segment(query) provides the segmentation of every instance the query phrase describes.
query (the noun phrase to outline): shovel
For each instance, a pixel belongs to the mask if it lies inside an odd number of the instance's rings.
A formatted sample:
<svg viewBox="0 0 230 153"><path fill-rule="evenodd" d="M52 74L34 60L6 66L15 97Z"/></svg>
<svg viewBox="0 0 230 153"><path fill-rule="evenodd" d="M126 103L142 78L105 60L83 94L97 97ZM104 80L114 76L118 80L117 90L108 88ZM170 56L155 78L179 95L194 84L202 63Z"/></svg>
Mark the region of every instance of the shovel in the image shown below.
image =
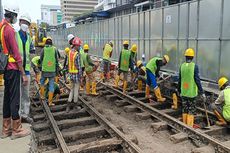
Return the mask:
<svg viewBox="0 0 230 153"><path fill-rule="evenodd" d="M205 108L205 113L207 121L207 126L203 128L206 129L210 129L210 123L209 119L206 105L204 100L203 99L204 110Z"/></svg>

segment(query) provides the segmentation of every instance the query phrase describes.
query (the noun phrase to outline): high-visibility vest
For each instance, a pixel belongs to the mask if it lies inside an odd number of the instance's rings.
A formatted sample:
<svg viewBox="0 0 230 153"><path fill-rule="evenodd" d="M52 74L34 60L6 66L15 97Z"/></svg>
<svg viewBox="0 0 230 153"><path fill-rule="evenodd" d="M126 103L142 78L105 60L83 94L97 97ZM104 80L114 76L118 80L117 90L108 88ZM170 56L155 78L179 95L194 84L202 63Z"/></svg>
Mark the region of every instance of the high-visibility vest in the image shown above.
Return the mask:
<svg viewBox="0 0 230 153"><path fill-rule="evenodd" d="M123 49L121 53L120 66L120 70L127 72L129 69L130 60L131 56L130 58L131 52L130 50Z"/></svg>
<svg viewBox="0 0 230 153"><path fill-rule="evenodd" d="M69 73L74 73L74 74L78 73L78 70L75 64L76 57L78 53L77 51L72 51L72 49L69 53L68 59Z"/></svg>
<svg viewBox="0 0 230 153"><path fill-rule="evenodd" d="M42 63L42 71L45 72L56 72L56 61L57 63L55 55L56 53L56 48L53 46L45 46L44 49L44 55Z"/></svg>
<svg viewBox="0 0 230 153"><path fill-rule="evenodd" d="M85 72L87 72L88 73L93 71L93 67L89 64L88 59L87 60L88 53L84 53L82 57L84 64L85 68Z"/></svg>
<svg viewBox="0 0 230 153"><path fill-rule="evenodd" d="M153 59L149 59L151 60L147 63L146 68L152 72L154 75L157 69L157 66L156 61L158 60L162 60L162 58L156 57L151 58Z"/></svg>
<svg viewBox="0 0 230 153"><path fill-rule="evenodd" d="M186 62L182 64L181 67L180 71L181 75L181 96L186 97L193 98L197 96L198 94L198 88L195 82L194 76L195 68L195 63L191 62L192 63L186 63Z"/></svg>
<svg viewBox="0 0 230 153"><path fill-rule="evenodd" d="M110 55L113 49L109 44L106 44L103 51L103 59L106 60L110 60Z"/></svg>
<svg viewBox="0 0 230 153"><path fill-rule="evenodd" d="M223 116L225 119L226 120L229 122L230 122L230 88L226 88L225 90L224 88L224 101L223 112Z"/></svg>
<svg viewBox="0 0 230 153"><path fill-rule="evenodd" d="M80 63L81 67L84 67L83 57L84 55L84 51L81 47L80 52Z"/></svg>
<svg viewBox="0 0 230 153"><path fill-rule="evenodd" d="M25 68L26 71L30 71L30 46L32 41L31 38L28 33L26 33L27 35L27 40L25 46L26 59ZM19 49L20 54L23 60L24 61L23 57L24 58L23 54L24 50L23 43L20 36L19 32L18 31L16 35L17 37L17 41Z"/></svg>
<svg viewBox="0 0 230 153"><path fill-rule="evenodd" d="M39 65L38 61L40 60L40 56L36 56L34 57L33 57L31 62L36 66L40 66Z"/></svg>

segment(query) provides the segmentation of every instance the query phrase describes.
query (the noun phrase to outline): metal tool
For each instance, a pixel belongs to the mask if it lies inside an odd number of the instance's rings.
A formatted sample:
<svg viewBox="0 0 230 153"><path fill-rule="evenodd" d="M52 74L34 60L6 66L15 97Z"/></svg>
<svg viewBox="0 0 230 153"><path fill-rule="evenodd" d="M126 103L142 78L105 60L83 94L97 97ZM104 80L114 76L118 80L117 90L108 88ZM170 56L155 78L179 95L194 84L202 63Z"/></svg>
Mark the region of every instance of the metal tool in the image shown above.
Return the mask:
<svg viewBox="0 0 230 153"><path fill-rule="evenodd" d="M203 128L206 129L210 129L210 123L207 110L206 104L204 103L206 103L203 99L204 110L205 108L205 113L207 121L207 126Z"/></svg>

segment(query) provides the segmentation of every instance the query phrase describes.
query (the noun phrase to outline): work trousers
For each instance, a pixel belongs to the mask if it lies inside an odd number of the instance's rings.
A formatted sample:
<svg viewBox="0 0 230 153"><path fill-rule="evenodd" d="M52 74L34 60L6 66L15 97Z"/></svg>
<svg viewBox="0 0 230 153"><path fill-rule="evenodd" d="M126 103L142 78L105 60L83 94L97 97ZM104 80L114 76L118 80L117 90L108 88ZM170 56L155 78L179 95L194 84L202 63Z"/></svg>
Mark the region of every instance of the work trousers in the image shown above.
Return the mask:
<svg viewBox="0 0 230 153"><path fill-rule="evenodd" d="M102 66L102 70L104 73L105 74L109 73L110 69L111 62L107 60L103 60L102 63L101 68Z"/></svg>
<svg viewBox="0 0 230 153"><path fill-rule="evenodd" d="M182 113L190 114L191 115L195 115L196 113L196 98L182 97Z"/></svg>
<svg viewBox="0 0 230 153"><path fill-rule="evenodd" d="M30 75L27 75L28 80L28 84L26 86L21 83L21 95L20 99L21 97L20 104L20 110L19 112L21 117L25 117L25 118L29 116L30 106L29 90L30 88L30 79L31 79ZM22 82L22 79L21 80Z"/></svg>
<svg viewBox="0 0 230 153"><path fill-rule="evenodd" d="M42 75L40 82L42 87L43 85L44 87L46 79L49 79L49 92L55 93L54 92L54 77L48 77L50 78L44 77Z"/></svg>
<svg viewBox="0 0 230 153"><path fill-rule="evenodd" d="M94 72L90 72L92 73L86 73L87 78L86 76L86 82L89 82L90 84L95 81L95 76Z"/></svg>
<svg viewBox="0 0 230 153"><path fill-rule="evenodd" d="M156 77L151 71L147 69L146 71L147 75L146 85L147 84L149 86L153 87L155 89L158 87L156 79Z"/></svg>
<svg viewBox="0 0 230 153"><path fill-rule="evenodd" d="M20 71L18 70L6 70L4 74L4 78L5 82L4 83L5 87L4 92L3 109L3 118L10 118L10 117L14 120L16 120L20 118L19 114L20 98L20 90L21 84L20 86L21 80L20 82L21 76Z"/></svg>
<svg viewBox="0 0 230 153"><path fill-rule="evenodd" d="M68 102L72 102L72 99L74 103L77 103L78 102L79 90L80 83L79 82L75 82L71 81L71 90L69 95Z"/></svg>
<svg viewBox="0 0 230 153"><path fill-rule="evenodd" d="M123 80L126 81L128 80L128 70L127 72L120 70L119 69L118 74L120 77L122 73L123 75Z"/></svg>

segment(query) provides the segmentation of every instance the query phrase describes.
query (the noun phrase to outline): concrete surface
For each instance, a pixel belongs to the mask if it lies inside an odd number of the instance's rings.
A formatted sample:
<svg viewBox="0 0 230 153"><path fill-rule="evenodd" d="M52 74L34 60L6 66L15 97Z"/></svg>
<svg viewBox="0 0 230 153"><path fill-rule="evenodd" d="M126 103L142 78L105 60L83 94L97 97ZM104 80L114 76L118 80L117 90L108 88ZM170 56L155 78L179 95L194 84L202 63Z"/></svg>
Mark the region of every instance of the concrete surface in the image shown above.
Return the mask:
<svg viewBox="0 0 230 153"><path fill-rule="evenodd" d="M5 139L1 139L0 137L0 153L28 153L29 151L30 145L29 147L31 136L26 136L28 137L20 138L15 140L11 140L10 137L9 137ZM2 114L3 108L2 110L3 100L3 92L4 90L2 86L0 88L0 131L2 131ZM28 124L23 124L23 127L29 129L30 129L30 125Z"/></svg>

